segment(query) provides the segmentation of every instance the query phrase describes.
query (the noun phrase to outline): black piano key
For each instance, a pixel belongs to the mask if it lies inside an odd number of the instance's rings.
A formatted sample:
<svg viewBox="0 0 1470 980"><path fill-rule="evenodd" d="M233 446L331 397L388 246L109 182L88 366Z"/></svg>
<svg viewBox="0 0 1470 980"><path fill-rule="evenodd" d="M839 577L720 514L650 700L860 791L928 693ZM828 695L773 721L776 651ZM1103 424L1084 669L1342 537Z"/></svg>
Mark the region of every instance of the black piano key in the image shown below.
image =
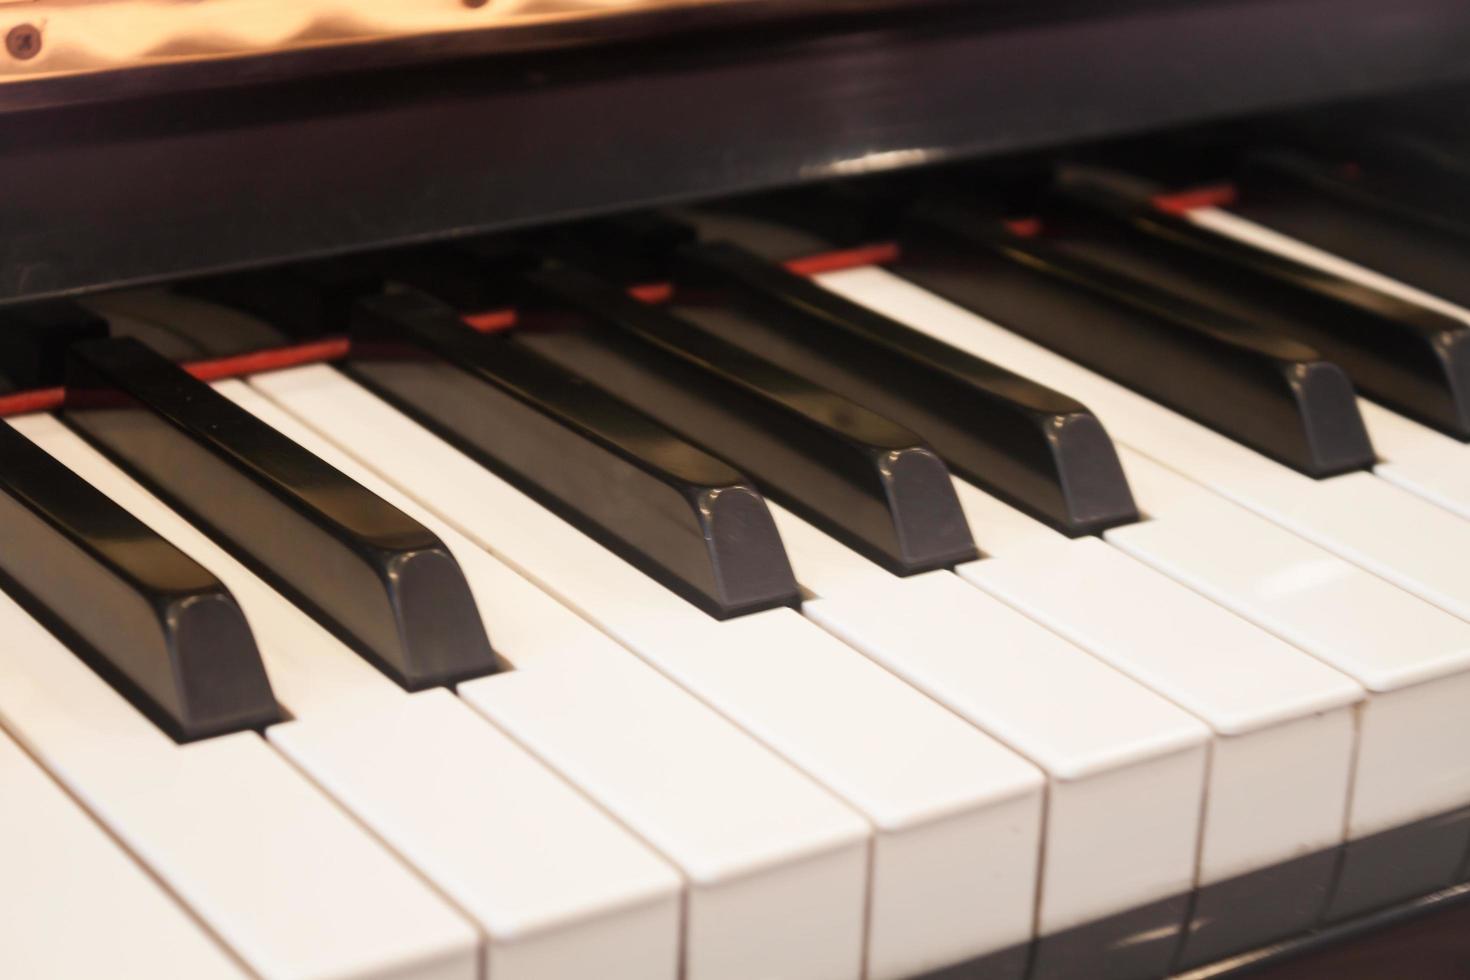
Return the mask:
<svg viewBox="0 0 1470 980"><path fill-rule="evenodd" d="M61 386L65 380L66 349L73 343L107 337L109 332L106 320L78 304L61 300L51 300L6 308L0 315L0 390L9 391Z"/></svg>
<svg viewBox="0 0 1470 980"><path fill-rule="evenodd" d="M781 541L762 497L739 473L604 391L504 337L479 334L465 326L451 308L424 295L409 293L362 299L354 311L348 373L714 617L721 618L799 602L799 593Z"/></svg>
<svg viewBox="0 0 1470 980"><path fill-rule="evenodd" d="M176 740L185 741L266 726L281 717L248 624L231 595L214 576L9 425L0 423L0 565L0 579L6 590Z"/></svg>
<svg viewBox="0 0 1470 980"><path fill-rule="evenodd" d="M254 316L177 290L156 288L97 295L84 300L89 308L107 319L112 336L134 338L170 360L189 361L233 356L291 344L294 338Z"/></svg>
<svg viewBox="0 0 1470 980"><path fill-rule="evenodd" d="M903 242L905 255L897 271L915 282L1313 477L1324 477L1373 466L1374 456L1346 373L1311 348L1096 265L1066 255L1040 241L1013 234L987 215L953 202L930 202L918 206Z"/></svg>
<svg viewBox="0 0 1470 980"><path fill-rule="evenodd" d="M1080 403L996 366L940 343L733 245L714 243L680 250L672 312L723 339L916 432L939 453L951 469L1053 527L1072 535L1090 534L1137 519L1137 511L1110 439L1096 418Z"/></svg>
<svg viewBox="0 0 1470 980"><path fill-rule="evenodd" d="M1245 244L1151 206L1148 193L1124 178L1090 169L1065 171L1047 207L1048 216L1058 218L1064 238L1091 258L1308 344L1348 371L1356 387L1385 404L1460 439L1470 439L1470 325L1439 312Z"/></svg>
<svg viewBox="0 0 1470 980"><path fill-rule="evenodd" d="M1313 164L1287 153L1258 153L1247 156L1235 179L1241 194L1232 209L1249 219L1324 250L1462 306L1470 307L1470 279L1464 271L1470 262L1470 225L1448 220L1429 222L1422 209L1386 206L1382 198L1362 193L1344 193L1341 184L1321 174Z"/></svg>
<svg viewBox="0 0 1470 980"><path fill-rule="evenodd" d="M497 665L471 594L452 555L430 531L136 340L116 339L73 346L63 419L407 689L447 684L493 672Z"/></svg>
<svg viewBox="0 0 1470 980"><path fill-rule="evenodd" d="M1462 227L1470 218L1470 159L1465 154L1465 145L1436 139L1433 134L1410 131L1363 133L1355 140L1348 158L1361 168L1361 180L1368 188L1377 190L1432 216L1452 216Z"/></svg>
<svg viewBox="0 0 1470 980"><path fill-rule="evenodd" d="M217 304L224 310L240 311L255 317L286 337L303 340L347 332L351 308L358 297L378 292L382 286L381 276L370 266L361 260L325 259L268 269L232 273L181 282L173 287L176 291Z"/></svg>
<svg viewBox="0 0 1470 980"><path fill-rule="evenodd" d="M671 316L580 270L560 268L531 271L522 278L528 303L521 306L523 324L513 340L591 381L756 479L767 493L897 575L948 567L978 556L945 464L910 431L804 379ZM550 304L549 315L537 315L542 304Z"/></svg>
<svg viewBox="0 0 1470 980"><path fill-rule="evenodd" d="M1323 176L1368 194L1381 194L1403 207L1419 209L1428 221L1451 219L1463 223L1470 218L1470 160L1464 138L1438 131L1433 126L1415 125L1392 111L1366 112L1349 110L1339 113L1312 112L1287 116L1261 128L1257 144L1295 148L1315 158L1320 165L1315 169Z"/></svg>
<svg viewBox="0 0 1470 980"><path fill-rule="evenodd" d="M1250 149L1242 154L1235 176L1240 192L1248 199L1254 195L1303 195L1323 205L1334 206L1393 219L1408 226L1421 225L1463 239L1470 236L1470 226L1450 201L1424 201L1419 193L1409 194L1396 190L1387 170L1380 163L1377 180L1370 177L1357 161L1344 161L1289 149Z"/></svg>

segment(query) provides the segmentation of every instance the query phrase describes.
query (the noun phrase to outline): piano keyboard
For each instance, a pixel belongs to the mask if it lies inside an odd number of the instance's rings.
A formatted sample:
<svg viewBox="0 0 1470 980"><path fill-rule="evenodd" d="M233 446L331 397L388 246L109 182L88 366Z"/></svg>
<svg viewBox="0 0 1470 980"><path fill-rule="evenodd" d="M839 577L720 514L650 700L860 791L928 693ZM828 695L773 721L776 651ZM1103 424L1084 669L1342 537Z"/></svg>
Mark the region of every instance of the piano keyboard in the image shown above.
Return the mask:
<svg viewBox="0 0 1470 980"><path fill-rule="evenodd" d="M1230 189L1182 195L1103 166L1070 167L1022 214L954 176L836 190L255 273L1 312L0 395L0 621L0 976L784 980L816 978L1031 980L1221 976L1232 957L1470 880L1470 441L1469 309L1457 213L1429 214L1387 181L1347 193L1299 163L1264 158Z"/></svg>

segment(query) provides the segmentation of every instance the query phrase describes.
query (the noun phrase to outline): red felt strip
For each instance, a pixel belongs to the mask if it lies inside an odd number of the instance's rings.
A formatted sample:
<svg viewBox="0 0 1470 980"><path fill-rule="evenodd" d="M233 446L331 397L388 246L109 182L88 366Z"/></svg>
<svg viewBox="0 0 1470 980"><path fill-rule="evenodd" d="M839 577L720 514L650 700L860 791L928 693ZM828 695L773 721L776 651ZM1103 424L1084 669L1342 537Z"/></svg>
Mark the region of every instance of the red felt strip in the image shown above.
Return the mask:
<svg viewBox="0 0 1470 980"><path fill-rule="evenodd" d="M62 405L64 398L64 389L59 387L21 392L0 397L0 416L7 416L54 410Z"/></svg>
<svg viewBox="0 0 1470 980"><path fill-rule="evenodd" d="M347 338L329 338L320 341L264 350L228 357L188 362L183 365L190 374L202 381L211 381L314 363L342 359L348 354L349 344Z"/></svg>
<svg viewBox="0 0 1470 980"><path fill-rule="evenodd" d="M1040 236L1044 230L1040 219L1033 217L1017 219L1004 222L1005 227L1013 234L1025 238L1034 238Z"/></svg>
<svg viewBox="0 0 1470 980"><path fill-rule="evenodd" d="M1227 207L1239 200L1236 188L1230 184L1219 184L1171 193L1156 195L1152 200L1153 207L1170 214L1181 215L1196 209L1208 207Z"/></svg>
<svg viewBox="0 0 1470 980"><path fill-rule="evenodd" d="M338 337L308 343L253 352L235 356L188 362L182 366L201 381L212 381L315 363L339 360L347 356L350 348L349 339ZM894 262L900 254L895 243L879 243L860 247L818 254L788 261L784 266L797 275L809 276L867 265ZM0 417L59 409L64 404L64 389L58 387L21 392L0 396ZM516 325L517 315L515 309L501 309L466 315L462 319L469 327L488 333L507 329ZM631 287L629 293L642 301L653 303L667 302L672 296L672 284L652 283Z"/></svg>
<svg viewBox="0 0 1470 980"><path fill-rule="evenodd" d="M629 295L645 303L654 305L667 302L672 298L673 288L671 283L649 283L632 286L628 290Z"/></svg>
<svg viewBox="0 0 1470 980"><path fill-rule="evenodd" d="M798 275L809 276L863 266L887 264L897 261L900 253L897 243L885 242L848 249L822 253L790 260L785 263L787 270Z"/></svg>
<svg viewBox="0 0 1470 980"><path fill-rule="evenodd" d="M309 343L258 351L236 356L189 362L182 365L192 376L204 381L212 381L315 363L338 360L346 356L349 346L347 338L330 338ZM60 409L64 402L64 388L56 387L0 396L0 417Z"/></svg>
<svg viewBox="0 0 1470 980"><path fill-rule="evenodd" d="M499 332L514 326L517 321L516 310L507 308L465 315L461 318L466 324L480 332L487 333Z"/></svg>

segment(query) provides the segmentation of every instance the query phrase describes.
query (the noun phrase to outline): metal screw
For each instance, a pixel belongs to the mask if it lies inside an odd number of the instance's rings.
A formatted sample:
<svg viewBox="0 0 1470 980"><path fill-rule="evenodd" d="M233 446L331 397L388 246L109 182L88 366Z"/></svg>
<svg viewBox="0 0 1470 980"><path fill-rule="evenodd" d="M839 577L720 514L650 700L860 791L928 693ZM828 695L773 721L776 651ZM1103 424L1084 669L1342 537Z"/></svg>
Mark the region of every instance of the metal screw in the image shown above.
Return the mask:
<svg viewBox="0 0 1470 980"><path fill-rule="evenodd" d="M6 49L12 57L21 60L27 60L34 57L40 52L42 45L41 31L32 24L19 24L11 29L6 35Z"/></svg>

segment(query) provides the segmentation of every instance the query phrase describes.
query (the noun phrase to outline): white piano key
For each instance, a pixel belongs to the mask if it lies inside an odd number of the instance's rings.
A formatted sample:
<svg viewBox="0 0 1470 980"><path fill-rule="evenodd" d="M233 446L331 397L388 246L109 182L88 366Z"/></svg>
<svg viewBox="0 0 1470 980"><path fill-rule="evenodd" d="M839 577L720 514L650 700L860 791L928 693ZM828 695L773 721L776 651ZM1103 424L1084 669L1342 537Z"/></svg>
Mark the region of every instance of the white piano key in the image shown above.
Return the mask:
<svg viewBox="0 0 1470 980"><path fill-rule="evenodd" d="M1226 535L1203 539L1181 519L1197 520L1200 484L1305 537L1317 546L1465 619L1470 591L1456 558L1469 543L1466 522L1363 472L1313 482L1084 369L878 269L823 276L825 284L964 349L981 351L996 361L1084 400L1122 444L1123 458L1143 509L1158 519L1110 535L1208 595L1223 596L1227 587L1238 609L1352 675L1373 692L1361 718L1358 774L1348 831L1356 838L1434 809L1460 805L1467 788L1460 733L1465 723L1450 707L1466 682L1458 629L1409 602L1274 532L1260 546L1293 562L1295 573L1279 577L1253 557L1244 567L1259 572L1233 574L1187 549L1239 546ZM1285 618L1291 590L1312 595L1319 587L1328 598L1322 607L1302 602ZM1183 492L1180 473L1191 478Z"/></svg>
<svg viewBox="0 0 1470 980"><path fill-rule="evenodd" d="M1470 740L1470 715L1462 710L1464 692L1470 689L1470 626L1431 605L1125 448L1119 453L1139 504L1152 519L1106 532L1106 540L1353 677L1371 693L1359 715L1359 744L1348 829L1352 839L1470 804L1470 764L1461 748Z"/></svg>
<svg viewBox="0 0 1470 980"><path fill-rule="evenodd" d="M1119 447L1125 471L1148 519L1105 532L1105 539L1130 552L1152 552L1154 541L1163 549L1185 552L1171 574L1268 629L1348 674L1372 691L1392 690L1470 668L1470 626L1427 603L1128 448ZM1415 637L1412 645L1400 642L1405 634ZM1192 548L1200 557L1185 560Z"/></svg>
<svg viewBox="0 0 1470 980"><path fill-rule="evenodd" d="M1360 410L1380 461L1373 469L1378 476L1463 517L1470 517L1470 447L1460 441L1364 399L1359 399Z"/></svg>
<svg viewBox="0 0 1470 980"><path fill-rule="evenodd" d="M1209 730L1182 710L945 570L899 579L783 509L772 508L800 584L817 596L804 604L805 615L1041 766L1051 779L1037 930L1048 935L1139 905L1187 892L1194 880Z"/></svg>
<svg viewBox="0 0 1470 980"><path fill-rule="evenodd" d="M1470 579L1462 574L1459 556L1470 552L1470 522L1369 473L1358 472L1321 480L1308 478L990 322L877 268L869 268L822 275L823 284L957 347L977 353L1083 401L1096 412L1114 439L1454 614L1470 620Z"/></svg>
<svg viewBox="0 0 1470 980"><path fill-rule="evenodd" d="M488 940L482 954L501 978L542 980L574 967L618 978L676 976L681 884L674 871L568 786L451 696L438 692L408 695L55 419L18 419L22 431L221 579L236 597L254 630L273 685L295 720L268 728L267 737L327 792L426 877L478 926ZM225 393L250 393L241 381L219 383Z"/></svg>
<svg viewBox="0 0 1470 980"><path fill-rule="evenodd" d="M1358 684L1097 539L1083 539L1062 547L960 566L959 574L1197 715L1219 735L1211 762L1199 872L1200 883L1220 881L1300 854L1340 844L1348 799L1354 738L1352 706L1365 696Z"/></svg>
<svg viewBox="0 0 1470 980"><path fill-rule="evenodd" d="M1068 540L1065 536L958 477L953 477L952 481L963 511L982 556L1002 557L1008 554L1060 543Z"/></svg>
<svg viewBox="0 0 1470 980"><path fill-rule="evenodd" d="M520 980L551 980L573 974L632 980L678 976L681 883L674 871L503 734L487 724L442 688L403 697L388 711L325 714L272 728L271 740L427 877L489 936L485 967L490 976Z"/></svg>
<svg viewBox="0 0 1470 980"><path fill-rule="evenodd" d="M547 659L528 669L463 685L461 695L635 828L682 869L688 880L684 977L701 978L856 976L861 949L853 925L866 895L867 824L778 760L709 710L620 651L588 643L582 652L593 655ZM773 760L787 771L772 774Z"/></svg>
<svg viewBox="0 0 1470 980"><path fill-rule="evenodd" d="M261 390L404 490L859 809L874 825L873 882L867 941L868 972L874 977L901 976L947 962L1002 933L1020 940L1029 935L1031 907L1009 907L1004 923L956 913L953 902L988 886L973 862L993 834L998 806L1020 815L1010 826L1020 849L1029 853L1038 830L1040 776L1032 766L789 609L774 610L717 622L683 601L329 367L312 367L257 378Z"/></svg>
<svg viewBox="0 0 1470 980"><path fill-rule="evenodd" d="M477 945L474 930L254 733L238 733L183 745L175 744L6 596L0 596L0 626L8 641L0 647L0 724L256 973L268 977L419 978L466 980L477 977Z"/></svg>
<svg viewBox="0 0 1470 980"><path fill-rule="evenodd" d="M1470 323L1470 311L1456 304L1297 239L1220 208L1204 207L1189 210L1185 215L1191 222L1237 240L1350 280Z"/></svg>
<svg viewBox="0 0 1470 980"><path fill-rule="evenodd" d="M1349 789L1354 732L1350 706L1364 696L1357 683L1095 539L1081 539L960 565L958 574L1201 718L1218 734L1206 794L1199 872L1201 884L1219 881L1312 850L1326 849L1340 842ZM774 509L800 583L820 595L864 592L860 579L874 580L886 573L786 512ZM881 609L885 591L868 588L866 605ZM942 636L969 635L954 629L935 630L934 643L943 644ZM861 635L851 629L844 635L861 646ZM975 531L983 549L984 528Z"/></svg>
<svg viewBox="0 0 1470 980"><path fill-rule="evenodd" d="M1360 411L1381 463L1374 467L1375 474L1464 517L1470 517L1470 446L1370 401L1359 398ZM1229 237L1470 323L1470 310L1237 215L1218 208L1202 208L1189 212L1187 217L1195 223Z"/></svg>
<svg viewBox="0 0 1470 980"><path fill-rule="evenodd" d="M248 976L238 964L122 850L4 732L0 733L0 884L0 976L39 980L97 976L150 979L162 976L226 980Z"/></svg>
<svg viewBox="0 0 1470 980"><path fill-rule="evenodd" d="M683 976L696 980L758 976L816 977L855 974L860 948L856 943L834 944L823 937L847 933L846 923L861 913L866 887L868 825L855 812L670 682L443 521L250 387L234 382L217 390L431 529L456 554L498 650L517 670L460 684L460 695L675 862L689 879ZM526 801L514 812L540 820L544 807ZM492 949L491 976L510 976ZM578 842L571 850L579 860L594 860ZM1024 852L1013 859L1032 868ZM514 912L522 900L508 893Z"/></svg>

